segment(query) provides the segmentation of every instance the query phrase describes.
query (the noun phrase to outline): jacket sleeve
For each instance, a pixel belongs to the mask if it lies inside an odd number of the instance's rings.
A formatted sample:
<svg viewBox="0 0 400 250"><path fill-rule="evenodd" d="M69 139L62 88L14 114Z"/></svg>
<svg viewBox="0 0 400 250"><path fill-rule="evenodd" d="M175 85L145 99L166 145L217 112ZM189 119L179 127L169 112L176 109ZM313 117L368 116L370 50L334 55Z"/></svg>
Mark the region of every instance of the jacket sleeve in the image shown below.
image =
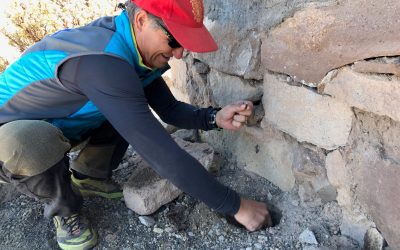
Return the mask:
<svg viewBox="0 0 400 250"><path fill-rule="evenodd" d="M210 175L196 159L180 148L151 113L146 96L140 81L132 66L121 59L115 57L102 55L89 55L70 59L64 63L59 73L59 77L62 83L67 87L78 89L92 101L105 117L136 151L159 174L170 181L179 188L190 195L202 201L212 208L221 213L234 214L238 211L240 204L240 198L236 192L218 182L214 177Z"/></svg>
<svg viewBox="0 0 400 250"><path fill-rule="evenodd" d="M171 124L175 126L180 128L191 129L197 129L208 130L213 129L209 126L208 119L210 113L213 109L212 107L206 108L198 108L192 105L182 102L176 100L169 89L164 80L160 77L154 81L148 86L144 89L145 95L151 108L156 112L165 123Z"/></svg>

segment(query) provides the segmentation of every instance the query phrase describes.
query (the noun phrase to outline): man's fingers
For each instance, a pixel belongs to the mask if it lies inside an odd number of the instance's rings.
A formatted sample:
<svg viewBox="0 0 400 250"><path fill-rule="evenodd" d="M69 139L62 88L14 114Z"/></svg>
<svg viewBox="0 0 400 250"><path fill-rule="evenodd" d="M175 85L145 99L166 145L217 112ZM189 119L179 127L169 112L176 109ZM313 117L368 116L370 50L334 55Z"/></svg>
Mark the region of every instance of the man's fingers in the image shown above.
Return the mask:
<svg viewBox="0 0 400 250"><path fill-rule="evenodd" d="M247 117L245 116L236 114L235 116L234 114L233 120L238 122L245 123L247 121Z"/></svg>
<svg viewBox="0 0 400 250"><path fill-rule="evenodd" d="M233 126L237 128L241 128L243 124L240 122L233 120L232 123Z"/></svg>
<svg viewBox="0 0 400 250"><path fill-rule="evenodd" d="M240 113L244 112L249 114L250 116L252 109L253 105L252 104L250 101L244 101L234 104L232 104L227 106L231 112L236 113Z"/></svg>

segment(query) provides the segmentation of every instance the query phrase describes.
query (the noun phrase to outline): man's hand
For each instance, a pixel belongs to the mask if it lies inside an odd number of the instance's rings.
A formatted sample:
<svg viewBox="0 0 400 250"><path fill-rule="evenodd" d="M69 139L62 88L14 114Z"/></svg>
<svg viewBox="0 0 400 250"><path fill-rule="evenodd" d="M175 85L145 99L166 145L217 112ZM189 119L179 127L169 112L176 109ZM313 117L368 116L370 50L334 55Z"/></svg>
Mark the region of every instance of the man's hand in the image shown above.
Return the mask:
<svg viewBox="0 0 400 250"><path fill-rule="evenodd" d="M264 203L251 200L241 199L240 207L238 212L233 217L241 224L246 227L246 229L250 231L254 231L260 229L265 225L272 226L272 222L271 217L267 208L267 205Z"/></svg>
<svg viewBox="0 0 400 250"><path fill-rule="evenodd" d="M240 102L233 104L228 105L224 107L219 111L217 112L216 117L216 122L218 127L230 130L239 130L242 126L246 124L247 120L252 113L253 107L253 103L250 101L240 101Z"/></svg>

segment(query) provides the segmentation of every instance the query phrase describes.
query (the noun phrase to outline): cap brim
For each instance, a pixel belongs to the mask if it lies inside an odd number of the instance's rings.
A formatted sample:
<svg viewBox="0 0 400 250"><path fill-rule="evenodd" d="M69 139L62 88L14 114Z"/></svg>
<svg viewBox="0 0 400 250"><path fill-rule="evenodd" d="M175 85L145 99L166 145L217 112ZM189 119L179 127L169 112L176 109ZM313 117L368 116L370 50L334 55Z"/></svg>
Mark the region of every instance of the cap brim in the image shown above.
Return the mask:
<svg viewBox="0 0 400 250"><path fill-rule="evenodd" d="M185 26L163 19L164 23L170 32L179 43L186 49L193 52L210 52L218 50L218 46L207 29L203 24L200 28L196 28Z"/></svg>

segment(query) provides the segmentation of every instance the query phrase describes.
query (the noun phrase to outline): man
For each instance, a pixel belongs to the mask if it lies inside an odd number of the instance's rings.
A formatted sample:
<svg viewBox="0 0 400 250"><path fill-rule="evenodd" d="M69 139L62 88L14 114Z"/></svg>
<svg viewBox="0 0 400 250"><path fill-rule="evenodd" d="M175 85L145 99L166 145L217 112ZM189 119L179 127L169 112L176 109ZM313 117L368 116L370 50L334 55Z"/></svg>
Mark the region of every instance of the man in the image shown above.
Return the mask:
<svg viewBox="0 0 400 250"><path fill-rule="evenodd" d="M78 214L83 200L80 195L98 195L108 198L120 198L121 193L117 185L111 181L111 171L118 166L129 144L162 176L168 179L182 190L205 203L218 212L232 215L251 232L272 223L265 204L240 198L235 192L217 182L199 163L176 144L150 112L149 105L166 122L182 128L207 130L218 128L237 130L241 128L252 111L253 105L247 100L221 108L198 108L175 100L160 75L168 69L167 63L172 56L180 60L184 49L196 52L209 52L218 49L216 44L203 24L203 5L201 0L134 0L126 2L126 9L119 16L101 18L82 28L63 30L47 37L30 48L14 63L0 75L0 179L16 186L19 191L45 202L45 216L53 217L57 232L57 242L62 249L85 249L95 246L98 236L85 219ZM66 155L71 148L84 142L85 146L71 163ZM72 175L67 171L70 166Z"/></svg>

